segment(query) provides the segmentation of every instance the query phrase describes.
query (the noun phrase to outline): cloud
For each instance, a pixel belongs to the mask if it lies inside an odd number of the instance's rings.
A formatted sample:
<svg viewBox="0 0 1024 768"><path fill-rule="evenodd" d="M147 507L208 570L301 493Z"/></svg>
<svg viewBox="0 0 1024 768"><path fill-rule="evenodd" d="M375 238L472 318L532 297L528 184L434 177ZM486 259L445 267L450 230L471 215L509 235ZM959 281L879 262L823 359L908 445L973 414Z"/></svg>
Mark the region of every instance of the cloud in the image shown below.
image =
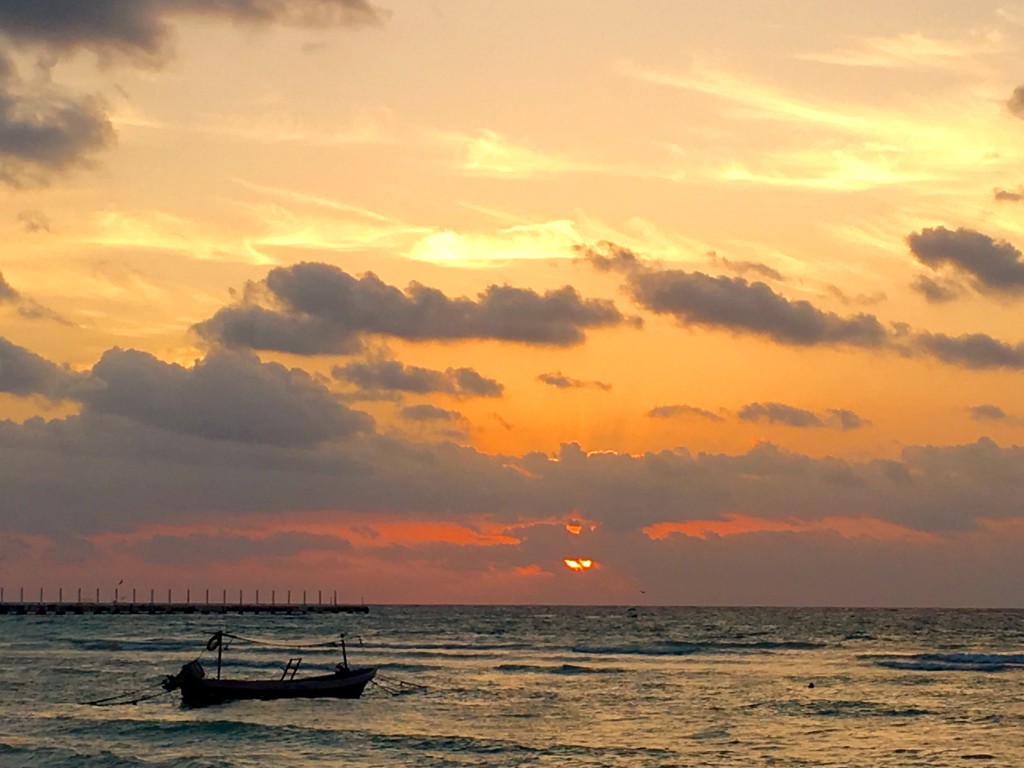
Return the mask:
<svg viewBox="0 0 1024 768"><path fill-rule="evenodd" d="M748 261L736 261L720 256L714 252L709 253L712 263L730 271L742 277L751 274L760 275L761 277L781 282L784 279L782 274L777 270L761 263Z"/></svg>
<svg viewBox="0 0 1024 768"><path fill-rule="evenodd" d="M25 231L30 233L45 232L49 232L51 226L48 217L40 211L30 210L25 210L18 214L17 219L22 225Z"/></svg>
<svg viewBox="0 0 1024 768"><path fill-rule="evenodd" d="M145 352L115 349L107 351L91 371L92 380L102 384L81 397L85 413L119 416L173 432L208 439L286 446L310 446L372 429L372 419L368 416L337 403L328 390L303 371L271 363L262 363L253 355L241 352L215 351L189 369L161 361Z"/></svg>
<svg viewBox="0 0 1024 768"><path fill-rule="evenodd" d="M1017 86L1006 103L1007 109L1016 117L1024 119L1024 86Z"/></svg>
<svg viewBox="0 0 1024 768"><path fill-rule="evenodd" d="M1001 368L1014 369L1024 368L1024 342L1013 345L998 340L986 334L978 333L952 337L945 334L920 333L915 336L915 344L922 351L945 363L975 369Z"/></svg>
<svg viewBox="0 0 1024 768"><path fill-rule="evenodd" d="M845 318L818 309L806 300L790 301L761 282L751 283L742 278L715 277L702 273L677 270L648 270L629 275L628 284L634 298L640 305L654 312L674 315L680 323L752 333L768 337L779 343L800 346L825 345L848 345L869 348L882 348L889 342L889 334L875 316L863 313Z"/></svg>
<svg viewBox="0 0 1024 768"><path fill-rule="evenodd" d="M6 282L2 274L0 274L0 304L10 304L16 307L17 313L25 319L34 320L49 320L64 325L74 325L71 322L56 312L40 304L33 299L23 295Z"/></svg>
<svg viewBox="0 0 1024 768"><path fill-rule="evenodd" d="M740 421L773 423L798 428L822 428L827 427L848 431L865 426L870 423L854 412L846 409L829 409L823 417L810 411L782 403L772 402L763 403L755 402L744 405L737 414Z"/></svg>
<svg viewBox="0 0 1024 768"><path fill-rule="evenodd" d="M620 272L628 274L634 271L646 268L644 264L633 251L609 241L602 241L593 246L579 245L573 247L578 254L580 259L587 262L597 270L603 272Z"/></svg>
<svg viewBox="0 0 1024 768"><path fill-rule="evenodd" d="M829 426L835 427L845 431L856 429L869 425L870 422L852 411L845 409L829 409L828 416L825 423Z"/></svg>
<svg viewBox="0 0 1024 768"><path fill-rule="evenodd" d="M1024 290L1024 261L1019 250L1006 241L998 241L977 231L961 227L955 231L941 227L927 228L908 236L907 242L913 255L924 264L934 270L947 266L959 273L969 276L975 288L983 292L1015 293Z"/></svg>
<svg viewBox="0 0 1024 768"><path fill-rule="evenodd" d="M930 303L936 304L950 302L962 296L964 292L963 287L955 281L945 277L937 280L925 275L918 275L911 284L911 289L919 293Z"/></svg>
<svg viewBox="0 0 1024 768"><path fill-rule="evenodd" d="M127 551L148 562L171 565L203 566L212 563L234 562L255 559L265 562L267 558L283 558L306 552L346 552L352 549L352 544L343 538L322 534L311 534L299 532L283 532L257 538L239 535L197 533L185 535L157 535L130 546Z"/></svg>
<svg viewBox="0 0 1024 768"><path fill-rule="evenodd" d="M1004 421L1010 418L1003 409L995 405L989 404L980 404L969 408L970 415L973 420L981 422L986 421Z"/></svg>
<svg viewBox="0 0 1024 768"><path fill-rule="evenodd" d="M1024 199L1024 187L1018 187L1018 190L995 189L993 192L993 197L996 201L1005 202L1019 202Z"/></svg>
<svg viewBox="0 0 1024 768"><path fill-rule="evenodd" d="M318 28L331 25L377 23L381 16L366 0L90 0L86 2L67 2L63 0L33 0L32 2L0 3L0 32L14 43L40 45L55 53L69 54L81 49L91 50L105 59L114 56L126 57L138 63L157 65L166 60L171 21L180 16L202 16L252 24L280 24Z"/></svg>
<svg viewBox="0 0 1024 768"><path fill-rule="evenodd" d="M441 371L414 366L407 366L397 360L378 360L366 362L355 362L333 368L331 373L336 379L353 383L361 389L372 392L380 390L406 392L419 394L438 393L461 397L502 397L504 387L500 382L483 376L471 368L451 368Z"/></svg>
<svg viewBox="0 0 1024 768"><path fill-rule="evenodd" d="M121 58L142 66L159 67L168 60L171 22L180 16L199 16L257 25L278 24L318 28L331 25L379 23L382 15L364 0L91 0L82 3L63 0L34 0L30 2L0 2L0 43L37 51L41 70L52 70L53 56L69 56L82 49L94 52L102 63ZM66 94L48 81L21 83L12 60L0 53L0 182L17 187L45 184L54 175L88 163L91 155L114 144L115 133L105 104L95 96Z"/></svg>
<svg viewBox="0 0 1024 768"><path fill-rule="evenodd" d="M696 407L685 405L666 405L655 407L649 410L646 415L652 418L671 418L692 416L718 422L725 421L722 417L708 410Z"/></svg>
<svg viewBox="0 0 1024 768"><path fill-rule="evenodd" d="M608 391L612 388L611 384L599 381L586 381L573 378L563 375L559 370L558 372L544 373L538 375L537 378L541 382L559 389L580 388L594 388Z"/></svg>
<svg viewBox="0 0 1024 768"><path fill-rule="evenodd" d="M90 155L109 146L114 142L114 131L101 101L92 96L76 97L65 94L49 83L25 83L20 80L12 62L0 55L0 181L14 187L30 186L45 183L54 175L88 163ZM11 4L0 4L0 8L11 9ZM15 4L29 9L34 4Z"/></svg>
<svg viewBox="0 0 1024 768"><path fill-rule="evenodd" d="M0 391L22 397L40 395L50 400L57 401L75 396L83 385L83 378L68 369L60 367L25 348L16 345L0 336ZM4 284L0 277L0 298L2 298Z"/></svg>
<svg viewBox="0 0 1024 768"><path fill-rule="evenodd" d="M712 276L704 273L652 267L642 261L630 250L609 242L603 242L594 247L582 246L577 249L583 259L600 271L617 271L626 274L628 292L639 305L655 313L672 315L681 323L767 336L778 343L801 346L842 344L870 348L881 348L889 343L889 334L875 316L862 313L846 318L820 310L805 300L790 301L762 282L750 282L740 277Z"/></svg>
<svg viewBox="0 0 1024 768"><path fill-rule="evenodd" d="M20 295L5 279L0 272L0 303L13 303L19 299Z"/></svg>
<svg viewBox="0 0 1024 768"><path fill-rule="evenodd" d="M425 422L434 421L454 422L462 420L462 415L455 411L448 410L428 404L420 404L402 408L400 413L403 418L413 421Z"/></svg>
<svg viewBox="0 0 1024 768"><path fill-rule="evenodd" d="M441 291L413 282L405 292L386 284L370 272L357 279L337 267L314 262L273 269L259 287L251 287L241 304L224 308L192 328L205 340L229 345L310 355L350 353L362 348L362 335L388 336L414 341L470 339L486 339L558 346L576 345L585 340L585 329L619 325L627 321L610 300L584 299L570 286L540 294L528 289L491 285L475 299L446 297ZM265 307L253 302L262 289L274 307Z"/></svg>
<svg viewBox="0 0 1024 768"><path fill-rule="evenodd" d="M742 407L738 413L739 419L743 421L776 423L798 428L815 427L823 427L824 424L820 418L812 412L807 410L780 403L771 402L765 403L753 402Z"/></svg>

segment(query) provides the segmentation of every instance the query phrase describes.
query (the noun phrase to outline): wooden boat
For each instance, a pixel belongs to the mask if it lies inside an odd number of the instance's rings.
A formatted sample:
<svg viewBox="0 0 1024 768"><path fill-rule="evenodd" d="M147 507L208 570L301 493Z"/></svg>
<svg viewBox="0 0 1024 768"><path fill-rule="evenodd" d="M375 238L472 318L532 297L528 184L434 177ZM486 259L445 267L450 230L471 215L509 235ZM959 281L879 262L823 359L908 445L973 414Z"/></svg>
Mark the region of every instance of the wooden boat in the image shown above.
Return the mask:
<svg viewBox="0 0 1024 768"><path fill-rule="evenodd" d="M329 674L300 678L295 676L301 663L301 658L290 658L280 679L252 680L221 679L221 669L224 637L245 640L223 632L217 632L208 640L207 649L218 652L216 678L210 678L198 659L186 663L176 675L166 677L162 684L166 691L181 690L183 707L198 707L240 700L271 700L297 698L359 698L367 684L373 680L377 671L375 667L349 668L343 635L340 642L344 660Z"/></svg>

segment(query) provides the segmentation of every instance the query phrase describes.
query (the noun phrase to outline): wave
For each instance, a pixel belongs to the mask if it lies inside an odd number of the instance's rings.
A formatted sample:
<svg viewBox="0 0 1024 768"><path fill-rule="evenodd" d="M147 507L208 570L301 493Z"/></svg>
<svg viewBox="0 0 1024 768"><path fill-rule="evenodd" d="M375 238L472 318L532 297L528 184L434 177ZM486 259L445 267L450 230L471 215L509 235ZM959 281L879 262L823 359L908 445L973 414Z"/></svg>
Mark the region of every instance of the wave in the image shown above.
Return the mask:
<svg viewBox="0 0 1024 768"><path fill-rule="evenodd" d="M591 674L620 674L626 671L620 668L602 667L590 667L571 664L551 665L506 664L502 664L495 667L496 671L519 673L540 673L566 675Z"/></svg>
<svg viewBox="0 0 1024 768"><path fill-rule="evenodd" d="M594 655L682 656L704 654L750 653L795 650L814 650L826 647L825 644L799 641L761 641L747 642L725 641L699 641L695 642L677 641L662 641L653 643L619 644L606 646L586 645L574 646L571 650L575 653Z"/></svg>
<svg viewBox="0 0 1024 768"><path fill-rule="evenodd" d="M860 657L873 662L877 666L893 669L916 671L971 671L996 672L1024 668L1024 654L972 653L926 653L910 655L867 656Z"/></svg>
<svg viewBox="0 0 1024 768"><path fill-rule="evenodd" d="M44 746L14 746L0 743L0 765L21 768L229 768L231 764L225 761L212 761L183 757L157 761L145 760L125 755L118 755L104 749L89 755L74 749Z"/></svg>

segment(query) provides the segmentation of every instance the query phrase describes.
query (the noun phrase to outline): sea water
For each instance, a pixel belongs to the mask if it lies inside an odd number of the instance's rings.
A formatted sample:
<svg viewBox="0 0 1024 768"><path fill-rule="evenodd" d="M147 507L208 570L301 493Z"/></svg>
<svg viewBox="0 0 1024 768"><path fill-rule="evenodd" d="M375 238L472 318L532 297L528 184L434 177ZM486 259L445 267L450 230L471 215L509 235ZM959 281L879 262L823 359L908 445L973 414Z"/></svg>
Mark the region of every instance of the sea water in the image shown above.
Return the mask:
<svg viewBox="0 0 1024 768"><path fill-rule="evenodd" d="M879 766L1024 766L1024 611L994 610L904 610L600 607L380 607L364 615L0 616L0 767L5 768L238 768L254 766ZM161 695L160 680L196 656L215 674L216 654L203 649L216 630L270 642L307 642L346 633L350 665L374 665L393 691L401 680L419 685L398 696L371 685L360 700L241 702L195 710L182 709L177 694ZM340 651L291 650L233 640L224 654L225 676L276 678L290 657L303 657L299 675L333 667ZM99 707L86 703L124 691L140 703Z"/></svg>

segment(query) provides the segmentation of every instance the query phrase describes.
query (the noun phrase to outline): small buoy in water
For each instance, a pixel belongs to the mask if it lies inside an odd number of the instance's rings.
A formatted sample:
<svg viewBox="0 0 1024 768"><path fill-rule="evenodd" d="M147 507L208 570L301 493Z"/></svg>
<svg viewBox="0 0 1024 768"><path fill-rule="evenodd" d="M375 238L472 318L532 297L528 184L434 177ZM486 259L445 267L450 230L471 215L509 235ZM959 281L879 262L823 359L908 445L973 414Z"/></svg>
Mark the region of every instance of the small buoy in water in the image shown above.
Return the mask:
<svg viewBox="0 0 1024 768"><path fill-rule="evenodd" d="M807 687L812 690L815 686L813 682L809 682Z"/></svg>

